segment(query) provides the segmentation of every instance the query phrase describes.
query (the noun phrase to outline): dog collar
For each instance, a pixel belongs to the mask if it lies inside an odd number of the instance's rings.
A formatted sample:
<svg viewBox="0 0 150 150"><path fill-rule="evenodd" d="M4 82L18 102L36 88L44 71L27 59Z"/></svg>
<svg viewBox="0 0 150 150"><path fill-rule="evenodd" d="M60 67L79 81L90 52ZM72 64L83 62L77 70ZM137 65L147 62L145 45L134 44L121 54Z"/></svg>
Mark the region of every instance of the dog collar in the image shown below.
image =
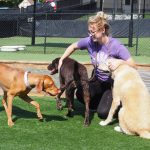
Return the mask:
<svg viewBox="0 0 150 150"><path fill-rule="evenodd" d="M24 74L24 81L27 88L31 89L31 87L28 81L28 73L31 73L28 71L27 70Z"/></svg>

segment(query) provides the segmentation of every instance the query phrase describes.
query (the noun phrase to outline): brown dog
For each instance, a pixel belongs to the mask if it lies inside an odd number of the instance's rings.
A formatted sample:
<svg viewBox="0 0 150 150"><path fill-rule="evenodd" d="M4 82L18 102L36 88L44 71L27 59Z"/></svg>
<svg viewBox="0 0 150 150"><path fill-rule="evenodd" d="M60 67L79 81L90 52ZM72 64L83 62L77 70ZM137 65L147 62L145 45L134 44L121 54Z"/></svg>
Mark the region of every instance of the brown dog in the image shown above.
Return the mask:
<svg viewBox="0 0 150 150"><path fill-rule="evenodd" d="M57 95L60 91L55 85L53 80L52 79L52 78L47 75L34 74L32 73L26 72L20 69L13 68L3 64L0 64L0 71L1 69L0 78L0 86L3 90L4 92L4 96L2 102L3 105L5 109L8 119L8 124L9 126L13 126L14 124L12 120L12 106L13 98L16 96L18 96L35 107L37 110L37 115L39 119L43 119L40 109L40 105L35 101L30 98L27 94L35 87L36 87L38 93L39 92L43 91L46 93L52 96L53 96Z"/></svg>
<svg viewBox="0 0 150 150"><path fill-rule="evenodd" d="M62 108L61 102L60 98L63 92L65 91L67 102L68 107L68 111L67 116L71 116L73 114L71 114L74 107L74 94L76 89L82 91L82 96L84 100L85 106L85 114L84 125L87 126L89 125L89 111L90 97L89 92L88 77L87 70L84 65L83 65L79 63L73 59L69 58L65 58L67 59L64 59L62 66L59 73L60 87L61 91L57 96L57 108L60 109ZM49 64L48 69L49 70L50 70L51 75L58 73L58 67L59 59L61 58L57 58L53 60L51 64Z"/></svg>
<svg viewBox="0 0 150 150"><path fill-rule="evenodd" d="M119 126L118 126L114 128L116 131L125 133L129 135L138 135L141 137L150 139L150 95L148 90L137 71L133 68L127 65L120 65L116 70L112 72L113 74L114 79L113 96L113 100L111 108L108 116L106 120L105 121L101 121L99 124L103 126L108 124L112 121L113 115L120 103L122 104L122 107L119 112Z"/></svg>

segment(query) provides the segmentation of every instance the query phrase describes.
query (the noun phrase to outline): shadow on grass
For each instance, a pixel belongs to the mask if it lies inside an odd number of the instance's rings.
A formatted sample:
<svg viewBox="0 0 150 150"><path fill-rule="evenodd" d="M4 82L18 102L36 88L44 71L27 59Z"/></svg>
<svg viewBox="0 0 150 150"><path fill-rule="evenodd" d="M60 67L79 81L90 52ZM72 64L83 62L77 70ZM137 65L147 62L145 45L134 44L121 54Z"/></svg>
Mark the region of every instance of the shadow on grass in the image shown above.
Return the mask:
<svg viewBox="0 0 150 150"><path fill-rule="evenodd" d="M46 43L46 45L44 46L49 47L56 47L59 48L57 47L66 48L70 45L72 44L70 43ZM33 46L42 46L43 48L44 44L42 43L40 44L36 44ZM25 45L28 46L32 46L30 45Z"/></svg>
<svg viewBox="0 0 150 150"><path fill-rule="evenodd" d="M37 118L38 120L36 112L32 112L27 110L25 110L19 107L15 106L13 106L13 113L12 113L15 117L13 119L14 122L18 120L20 118L29 118L27 119ZM84 104L80 103L77 99L75 99L74 104L74 111L72 112L72 116L82 116L84 120L85 114L85 108ZM69 117L65 118L63 117L65 116L53 115L48 115L42 114L44 119L44 121L48 122L51 121L65 121L69 119ZM90 124L92 120L93 120L95 112L90 112ZM3 107L0 107L0 111L5 111ZM64 98L60 99L65 102L66 102L66 99ZM63 107L67 109L67 107L65 106Z"/></svg>
<svg viewBox="0 0 150 150"><path fill-rule="evenodd" d="M74 101L74 111L72 112L72 116L71 117L78 115L76 116L82 116L84 119L85 115L85 105L81 103L76 99ZM92 120L93 120L95 112L91 111L90 112L90 124ZM62 101L66 102L66 99L65 98L61 98ZM64 104L63 108L67 108L66 104L65 106Z"/></svg>
<svg viewBox="0 0 150 150"><path fill-rule="evenodd" d="M14 122L18 120L20 118L29 118L27 119L37 118L38 120L37 115L35 112L30 112L32 111L25 110L19 107L13 106L13 113L12 113L15 117L13 119ZM66 121L67 119L61 116L55 115L48 115L42 114L45 121L48 122L53 120L54 122L54 120L57 121ZM0 107L0 111L5 111L3 107Z"/></svg>

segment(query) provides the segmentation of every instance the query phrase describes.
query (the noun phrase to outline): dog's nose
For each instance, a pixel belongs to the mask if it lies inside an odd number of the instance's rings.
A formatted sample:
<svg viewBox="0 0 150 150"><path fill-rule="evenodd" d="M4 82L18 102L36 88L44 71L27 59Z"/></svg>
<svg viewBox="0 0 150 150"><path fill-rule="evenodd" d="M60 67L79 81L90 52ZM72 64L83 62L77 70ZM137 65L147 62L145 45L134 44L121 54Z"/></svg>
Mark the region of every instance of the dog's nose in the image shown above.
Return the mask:
<svg viewBox="0 0 150 150"><path fill-rule="evenodd" d="M50 65L49 66L48 64L47 69L50 70Z"/></svg>

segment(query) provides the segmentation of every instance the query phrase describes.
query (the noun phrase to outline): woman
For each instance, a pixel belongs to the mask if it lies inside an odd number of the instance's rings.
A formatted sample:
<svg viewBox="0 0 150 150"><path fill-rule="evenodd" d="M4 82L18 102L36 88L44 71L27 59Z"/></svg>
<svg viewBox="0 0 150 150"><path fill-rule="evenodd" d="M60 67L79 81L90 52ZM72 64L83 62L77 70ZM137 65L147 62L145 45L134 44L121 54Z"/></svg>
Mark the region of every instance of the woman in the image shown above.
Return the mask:
<svg viewBox="0 0 150 150"><path fill-rule="evenodd" d="M70 56L75 50L79 49L84 50L82 49L87 49L91 59L92 64L95 65L95 73L97 78L100 82L101 84L102 90L100 90L101 94L101 99L99 104L97 108L97 112L99 116L99 117L103 119L107 117L112 101L112 93L111 89L112 85L112 80L110 75L106 68L109 67L111 70L115 70L118 66L124 63L129 65L133 67L136 67L134 62L127 48L123 45L116 39L109 36L109 25L107 21L107 17L103 12L99 12L95 15L90 17L88 21L88 24L89 36L80 40L77 42L70 45L60 59L58 68L60 69L61 66L65 58Z"/></svg>

